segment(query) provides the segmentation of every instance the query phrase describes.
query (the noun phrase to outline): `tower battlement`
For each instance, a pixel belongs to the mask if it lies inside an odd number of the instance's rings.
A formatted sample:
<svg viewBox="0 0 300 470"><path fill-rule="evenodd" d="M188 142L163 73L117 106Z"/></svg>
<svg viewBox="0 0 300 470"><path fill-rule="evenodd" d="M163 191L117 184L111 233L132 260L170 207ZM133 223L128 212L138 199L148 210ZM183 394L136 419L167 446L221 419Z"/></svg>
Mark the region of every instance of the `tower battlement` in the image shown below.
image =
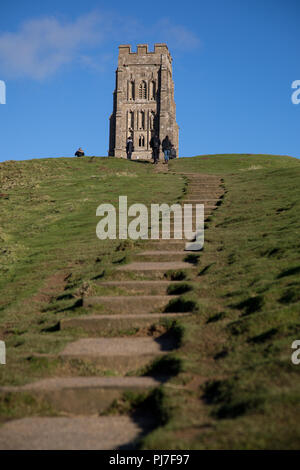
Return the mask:
<svg viewBox="0 0 300 470"><path fill-rule="evenodd" d="M132 51L131 45L123 44L119 46L118 67L116 71L116 84L113 102L113 112L110 118L110 137L109 156L126 157L126 142L128 137L132 135L134 146L133 159L150 159L152 155L150 144L151 137L155 133L159 135L161 141L168 135L178 154L178 126L176 122L176 108L174 100L174 83L172 77L172 57L166 44L156 43L153 51L149 51L147 44L138 44L136 52Z"/></svg>
<svg viewBox="0 0 300 470"><path fill-rule="evenodd" d="M138 55L149 54L163 54L167 53L170 54L167 45L164 43L157 43L155 44L154 45L154 51L149 51L148 48L148 44L141 44L137 45L137 51L133 52L131 48L131 45L120 45L119 48L119 55L132 54Z"/></svg>

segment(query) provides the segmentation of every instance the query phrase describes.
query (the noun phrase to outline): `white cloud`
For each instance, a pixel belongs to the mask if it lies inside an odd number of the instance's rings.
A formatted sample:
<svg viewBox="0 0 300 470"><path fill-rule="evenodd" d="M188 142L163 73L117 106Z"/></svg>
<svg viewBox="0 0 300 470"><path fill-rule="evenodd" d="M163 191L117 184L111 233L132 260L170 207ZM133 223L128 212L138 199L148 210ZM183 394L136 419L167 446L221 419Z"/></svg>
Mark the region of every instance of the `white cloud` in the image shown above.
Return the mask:
<svg viewBox="0 0 300 470"><path fill-rule="evenodd" d="M52 17L31 20L26 22L21 26L20 30L14 33L2 33L0 36L0 63L2 67L9 75L16 76L25 76L37 79L41 79L56 72L58 68L73 61L80 50L83 46L100 44L103 39L105 28L103 18L97 13L90 13L90 14L82 16L73 22L63 23Z"/></svg>
<svg viewBox="0 0 300 470"><path fill-rule="evenodd" d="M107 41L114 40L124 43L128 42L135 43L140 42L144 43L151 39L155 42L167 42L171 49L187 50L198 46L200 42L196 35L183 26L174 24L168 19L163 19L146 27L134 17L125 18L117 14L101 14L98 10L81 16L73 21L60 21L54 17L47 17L29 20L23 23L18 31L0 33L0 68L10 77L27 77L35 79L43 79L53 74L65 65L75 62L82 66L101 71L111 59L106 50L101 50L101 46Z"/></svg>

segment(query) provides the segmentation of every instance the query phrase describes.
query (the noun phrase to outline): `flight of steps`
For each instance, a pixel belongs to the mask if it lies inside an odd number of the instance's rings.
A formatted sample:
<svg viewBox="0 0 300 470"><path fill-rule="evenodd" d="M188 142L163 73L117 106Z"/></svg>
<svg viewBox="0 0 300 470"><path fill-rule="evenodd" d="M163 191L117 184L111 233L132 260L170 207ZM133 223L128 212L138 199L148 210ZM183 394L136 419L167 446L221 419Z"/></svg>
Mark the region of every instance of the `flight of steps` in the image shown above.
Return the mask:
<svg viewBox="0 0 300 470"><path fill-rule="evenodd" d="M85 336L69 344L56 356L67 364L73 360L82 360L99 366L108 373L113 370L114 376L66 377L58 377L45 379L19 387L1 387L0 393L29 393L48 402L59 412L59 416L26 417L21 419L8 421L0 429L0 449L129 449L134 447L141 436L150 431L155 425L150 410L140 417L120 416L101 416L102 412L116 399L120 398L124 392L139 392L152 390L167 383L168 377L135 375L132 373L147 367L153 360L166 356L177 348L176 340L171 335L159 333L159 328L154 328L164 319L174 319L189 315L193 312L170 312L167 306L171 299L176 299L179 295L169 295L170 284L178 293L183 282L167 280L166 274L171 271L195 269L193 262L195 258L189 259L189 253L185 251L185 240L160 240L147 242L147 250L135 254L132 263L119 266L116 270L114 279L97 281L110 293L103 296L84 297L83 305L90 313L61 320L59 329L66 330L75 328L85 332ZM187 191L182 203L205 203L205 216L208 217L217 207L223 192L220 178L208 175L184 174L188 181ZM168 167L160 163L156 171L167 171ZM139 334L129 335L125 332L137 330ZM151 328L157 334L150 335ZM119 296L120 288L123 294Z"/></svg>

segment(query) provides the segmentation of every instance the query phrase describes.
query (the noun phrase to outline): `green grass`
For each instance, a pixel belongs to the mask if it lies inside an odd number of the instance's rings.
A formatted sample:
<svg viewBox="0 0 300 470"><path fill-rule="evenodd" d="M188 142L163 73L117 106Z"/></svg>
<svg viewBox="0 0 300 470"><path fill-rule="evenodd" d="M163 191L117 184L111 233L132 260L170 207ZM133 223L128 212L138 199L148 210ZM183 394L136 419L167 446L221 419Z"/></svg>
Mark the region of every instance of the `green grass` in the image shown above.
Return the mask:
<svg viewBox="0 0 300 470"><path fill-rule="evenodd" d="M225 196L218 210L212 217L205 234L205 244L198 263L198 283L193 284L192 299L201 300L201 289L205 289L209 299L200 306L197 314L189 320L182 320L185 332L181 347L176 354L185 364L184 370L172 381L176 384L183 380L187 383L183 390L166 389L164 403L169 418L165 426L158 428L144 439L142 448L209 449L298 449L300 442L300 394L299 389L300 367L291 363L291 343L300 337L300 240L299 236L300 190L300 161L289 157L232 155L198 157L176 161L170 164L173 171L218 174L224 179Z"/></svg>
<svg viewBox="0 0 300 470"><path fill-rule="evenodd" d="M64 345L78 337L78 332L57 331L58 320L71 315L83 315L88 312L81 306L82 295L97 293L95 279L109 279L113 274L116 266L130 260L130 254L141 242L128 240L99 240L96 236L96 226L99 220L96 216L96 209L100 203L109 202L118 206L118 195L128 195L128 205L137 202L149 205L153 202L174 202L182 192L185 182L182 177L154 173L152 164L133 162L111 158L87 157L83 159L73 158L45 159L17 162L11 161L0 164L0 192L8 194L8 199L0 198L1 211L0 240L0 339L5 340L7 349L7 365L0 368L0 384L22 384L38 377L63 374L64 369L60 363L51 362L51 367L41 363L34 368L27 357L37 353L54 354L60 351ZM78 373L85 373L77 366Z"/></svg>
<svg viewBox="0 0 300 470"><path fill-rule="evenodd" d="M58 331L54 328L60 318L87 313L79 303L83 294L99 292L95 279L112 279L116 265L129 261L135 249L143 246L142 242L100 241L95 236L97 206L103 202L117 202L118 195L128 194L129 202L174 202L183 194L185 179L175 173L194 172L219 175L224 181L225 194L221 204L206 226L204 249L197 260L192 256L191 270L167 272L166 278L183 281L180 299L169 305L170 310L194 307L193 316L178 321L177 328L180 333L179 348L168 357L151 365L141 373L172 371L173 378L153 395L149 402L146 397L127 397L112 406L110 412L132 412L151 402L160 417L160 425L141 441L141 449L298 449L300 441L299 415L300 411L299 367L291 363L291 343L300 337L300 255L299 219L300 199L300 162L290 157L259 155L220 155L198 157L170 162L171 174L155 174L151 165L108 158L64 159L48 159L23 162L7 162L0 165L0 188L10 199L1 199L0 251L1 255L0 302L0 338L7 342L8 364L0 367L0 384L17 384L52 375L114 374L114 371L102 371L92 364L76 363L66 366L56 359L48 360L27 359L35 353L56 353L67 343L79 337L78 331ZM26 405L16 403L16 416L20 415Z"/></svg>
<svg viewBox="0 0 300 470"><path fill-rule="evenodd" d="M238 172L257 170L273 170L285 168L286 169L290 168L291 169L297 166L297 162L294 158L285 156L267 155L234 154L233 154L220 154L216 155L207 155L191 158L183 158L175 161L171 160L169 168L177 172L196 172L223 176L224 175L235 174Z"/></svg>
<svg viewBox="0 0 300 470"><path fill-rule="evenodd" d="M33 395L29 393L25 393L21 395L17 393L10 392L0 396L0 425L6 421L5 420L22 418L24 416L33 416L39 414L45 416L54 416L58 414L49 403L42 399L38 398Z"/></svg>

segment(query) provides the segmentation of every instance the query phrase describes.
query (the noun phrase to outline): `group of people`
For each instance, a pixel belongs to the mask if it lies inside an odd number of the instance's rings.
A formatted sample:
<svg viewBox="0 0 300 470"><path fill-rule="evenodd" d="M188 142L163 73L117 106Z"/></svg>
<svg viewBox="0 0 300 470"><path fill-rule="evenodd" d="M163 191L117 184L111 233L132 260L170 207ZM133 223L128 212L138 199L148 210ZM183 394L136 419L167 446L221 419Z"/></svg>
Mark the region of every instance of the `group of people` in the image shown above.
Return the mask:
<svg viewBox="0 0 300 470"><path fill-rule="evenodd" d="M176 150L174 146L169 139L168 135L164 138L162 142L160 140L157 134L154 134L150 141L150 146L152 150L152 156L154 161L154 165L158 163L159 157L160 146L162 146L162 151L164 152L164 156L165 164L168 164L169 159L176 158ZM134 151L134 146L132 136L129 136L126 143L126 151L127 159L131 159L132 154ZM75 156L80 157L85 155L81 147L75 152Z"/></svg>
<svg viewBox="0 0 300 470"><path fill-rule="evenodd" d="M154 161L154 165L158 163L159 157L160 146L162 146L162 151L164 152L164 156L165 164L168 164L169 159L176 158L176 150L174 146L169 139L168 135L164 138L162 142L160 140L157 134L154 134L150 141L150 146L152 150L152 156ZM131 159L132 154L134 150L133 137L129 136L126 143L126 154L128 159Z"/></svg>
<svg viewBox="0 0 300 470"><path fill-rule="evenodd" d="M164 138L162 142L160 142L160 140L157 134L154 134L151 139L150 142L150 146L152 149L154 163L158 163L159 157L159 153L160 145L162 146L162 150L164 153L164 158L165 162L163 163L167 164L169 160L169 159L176 158L176 150L174 146L171 142L168 136L168 135Z"/></svg>

